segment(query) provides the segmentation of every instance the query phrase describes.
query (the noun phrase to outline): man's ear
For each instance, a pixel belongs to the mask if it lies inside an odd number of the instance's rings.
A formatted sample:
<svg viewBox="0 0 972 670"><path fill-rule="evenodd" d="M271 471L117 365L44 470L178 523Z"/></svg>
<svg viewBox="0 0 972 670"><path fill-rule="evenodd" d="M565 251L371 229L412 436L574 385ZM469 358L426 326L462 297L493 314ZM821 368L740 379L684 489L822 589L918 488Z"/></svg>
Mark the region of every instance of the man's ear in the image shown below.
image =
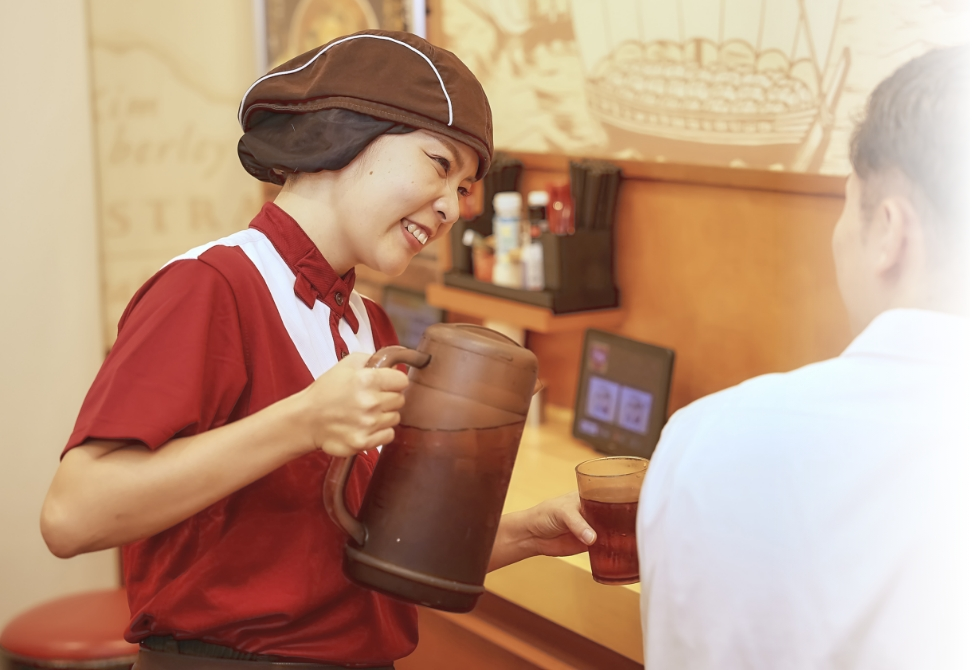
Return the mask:
<svg viewBox="0 0 972 670"><path fill-rule="evenodd" d="M909 256L923 245L920 222L917 211L908 199L900 196L891 196L882 200L877 207L870 223L868 232L871 261L875 270L881 275L889 276L898 275Z"/></svg>

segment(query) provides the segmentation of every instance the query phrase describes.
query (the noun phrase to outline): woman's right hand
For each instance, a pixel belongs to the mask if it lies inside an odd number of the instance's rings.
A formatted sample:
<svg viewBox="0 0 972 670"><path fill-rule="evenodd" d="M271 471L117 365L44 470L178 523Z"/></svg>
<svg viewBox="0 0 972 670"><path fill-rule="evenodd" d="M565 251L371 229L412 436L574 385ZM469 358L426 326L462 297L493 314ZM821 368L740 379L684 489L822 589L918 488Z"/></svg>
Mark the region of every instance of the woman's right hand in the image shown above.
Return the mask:
<svg viewBox="0 0 972 670"><path fill-rule="evenodd" d="M394 368L366 368L370 355L356 352L347 356L293 398L300 404L299 414L305 421L310 440L316 447L333 456L347 456L391 442L394 438L394 428L400 421L399 409L405 404L403 392L408 384L407 375Z"/></svg>
<svg viewBox="0 0 972 670"><path fill-rule="evenodd" d="M154 451L136 443L93 439L65 453L44 503L41 520L42 534L52 552L61 558L129 543L164 531L297 457L319 448L332 455L345 456L392 441L404 399L402 392L407 385L407 375L395 369L367 369L368 354L351 354L302 391L239 420L195 435L172 439Z"/></svg>

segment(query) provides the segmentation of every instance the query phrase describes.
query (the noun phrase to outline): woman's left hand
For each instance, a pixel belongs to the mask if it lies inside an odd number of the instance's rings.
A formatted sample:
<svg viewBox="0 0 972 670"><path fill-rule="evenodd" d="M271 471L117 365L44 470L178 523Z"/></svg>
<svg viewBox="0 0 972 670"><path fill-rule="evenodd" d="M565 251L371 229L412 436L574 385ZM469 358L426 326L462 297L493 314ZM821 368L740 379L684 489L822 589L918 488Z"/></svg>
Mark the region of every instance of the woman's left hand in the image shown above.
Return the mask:
<svg viewBox="0 0 972 670"><path fill-rule="evenodd" d="M574 492L547 500L532 508L504 515L501 519L488 570L493 570L529 557L538 555L565 556L580 553L596 540L596 533L581 515L578 493Z"/></svg>

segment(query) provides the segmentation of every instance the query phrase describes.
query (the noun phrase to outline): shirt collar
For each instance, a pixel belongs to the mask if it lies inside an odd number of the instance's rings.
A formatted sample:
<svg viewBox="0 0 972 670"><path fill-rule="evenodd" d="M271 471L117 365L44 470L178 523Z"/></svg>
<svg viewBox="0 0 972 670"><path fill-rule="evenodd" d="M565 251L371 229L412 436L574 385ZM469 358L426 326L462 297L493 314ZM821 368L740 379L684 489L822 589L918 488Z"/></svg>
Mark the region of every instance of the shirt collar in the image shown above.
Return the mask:
<svg viewBox="0 0 972 670"><path fill-rule="evenodd" d="M935 311L914 309L892 309L879 314L847 347L841 356L878 356L925 361L949 365L968 364L972 345L972 320L967 317Z"/></svg>
<svg viewBox="0 0 972 670"><path fill-rule="evenodd" d="M311 310L318 299L330 308L332 317L344 318L356 334L358 329L358 321L349 306L349 298L355 284L355 269L351 269L342 277L336 273L310 238L292 217L272 202L267 202L249 227L262 232L270 241L296 277L294 288L295 295Z"/></svg>

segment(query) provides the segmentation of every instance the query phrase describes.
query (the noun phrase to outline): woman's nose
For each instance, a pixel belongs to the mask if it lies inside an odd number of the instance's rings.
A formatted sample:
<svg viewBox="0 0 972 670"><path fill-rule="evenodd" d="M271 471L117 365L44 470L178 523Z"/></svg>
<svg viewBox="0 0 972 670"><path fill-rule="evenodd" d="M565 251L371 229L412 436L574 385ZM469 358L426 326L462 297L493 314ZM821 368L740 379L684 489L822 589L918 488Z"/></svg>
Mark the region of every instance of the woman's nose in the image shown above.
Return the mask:
<svg viewBox="0 0 972 670"><path fill-rule="evenodd" d="M459 201L457 193L453 192L440 196L435 203L435 209L442 223L446 225L450 225L456 222L459 217Z"/></svg>

